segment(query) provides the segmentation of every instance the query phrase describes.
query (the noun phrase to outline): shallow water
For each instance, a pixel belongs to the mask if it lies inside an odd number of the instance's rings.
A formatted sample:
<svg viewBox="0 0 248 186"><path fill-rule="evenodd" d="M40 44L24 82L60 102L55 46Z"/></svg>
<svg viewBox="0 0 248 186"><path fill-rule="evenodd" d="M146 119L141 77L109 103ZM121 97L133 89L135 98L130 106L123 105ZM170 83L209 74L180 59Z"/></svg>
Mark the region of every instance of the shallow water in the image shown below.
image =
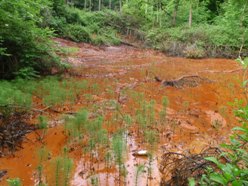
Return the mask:
<svg viewBox="0 0 248 186"><path fill-rule="evenodd" d="M197 153L207 146L214 146L227 140L231 128L238 124L237 119L233 115L233 107L227 102L233 102L235 98L243 98L242 91L240 87L241 76L242 72L239 65L233 60L221 59L196 59L196 60L181 58L169 57L159 52L153 50L137 49L125 46L96 47L88 44L78 44L68 41L60 39L55 39L62 47L75 47L79 50L68 57L68 61L74 65L71 75L76 79L80 81L85 79L92 83L98 83L101 90L93 95L94 103L89 104L102 104L110 99L114 99L118 100L122 107L123 112L131 114L135 114L137 105L132 98L130 91L140 92L144 93L145 99L150 100L152 99L156 101L155 110L159 112L162 108L161 100L163 96L167 96L169 100L169 106L167 109L167 121L164 126L159 128L160 139L155 151L153 152L152 171L152 176L148 181L148 185L159 185L160 178L159 167L160 158L163 152L171 151L180 152L189 151L192 153ZM0 158L0 170L7 169L8 173L0 183L0 185L6 185L6 178L20 177L25 186L34 185L36 178L36 170L38 163L38 159L36 150L45 144L51 153L52 158L59 155L63 146L67 143L67 138L64 134L62 124L58 123L59 124L49 129L43 143L39 142L35 133L29 134L23 145L23 149L16 152L14 156L4 157ZM81 150L74 147L70 155L74 160L74 168L70 183L74 186L89 185L92 177L96 177L99 181L100 185L119 185L118 180L118 172L116 166L106 170L103 162L95 166L94 173L91 173L85 164L89 163L89 159L82 158ZM135 181L137 164L143 164L148 165L148 157L137 157L133 156L133 151L138 150L148 149L148 146L142 142L142 138L138 135L135 126L128 131L127 146L125 156L125 166L128 173L125 178L125 181L123 177L122 185L135 185ZM162 81L171 81L192 75L211 80L208 82L197 82L197 86L166 87L160 82L156 82L154 78L155 76L159 77ZM44 179L48 181L49 185L54 185L52 177L54 173L48 161L45 165L45 174ZM146 185L147 181L147 167L138 178L138 185ZM71 108L76 111L83 107L87 107L86 103L82 101ZM51 118L59 120L60 116L51 114ZM127 94L121 95L123 90L127 90ZM108 86L112 88L112 92L110 95ZM107 112L111 114L111 108L107 108ZM115 129L109 127L110 131Z"/></svg>

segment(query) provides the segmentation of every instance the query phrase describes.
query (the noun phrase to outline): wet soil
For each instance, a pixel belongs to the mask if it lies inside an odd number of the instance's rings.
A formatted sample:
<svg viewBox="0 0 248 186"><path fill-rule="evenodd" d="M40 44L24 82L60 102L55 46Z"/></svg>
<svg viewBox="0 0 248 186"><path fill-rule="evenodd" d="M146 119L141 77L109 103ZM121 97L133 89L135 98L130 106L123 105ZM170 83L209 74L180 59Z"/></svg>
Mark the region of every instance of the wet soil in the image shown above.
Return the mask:
<svg viewBox="0 0 248 186"><path fill-rule="evenodd" d="M240 85L242 72L239 65L234 60L220 59L203 59L195 60L182 58L170 57L154 50L138 49L123 45L115 47L111 46L98 47L83 43L79 44L61 39L54 39L62 47L72 47L77 48L76 52L68 56L67 60L74 66L65 76L74 78L78 81L86 80L90 83L99 85L98 90L93 92L91 97L80 101L68 109L60 108L67 111L75 112L82 108L85 108L104 105L104 109L97 110L99 114L104 114L106 118L111 116L114 109L109 101L114 100L120 104L123 113L135 115L138 105L135 99L135 92L143 93L146 100L156 100L155 111L159 112L163 109L162 97L166 96L170 102L166 111L168 116L159 127L155 127L159 134L159 141L153 151L152 161L147 157L134 156L134 151L149 149L149 144L144 143L144 138L134 125L127 133L127 151L125 157L125 165L128 172L125 181L126 185L135 185L138 164L151 165L152 173L148 174L147 170L142 171L138 179L138 185L159 185L160 181L159 164L163 153L170 151L182 153L183 152L199 153L204 148L208 146L215 146L227 140L230 133L231 128L239 124L233 113L234 106L228 103L243 97ZM0 170L8 171L3 176L0 185L7 185L6 178L19 177L25 186L37 184L37 168L39 160L37 150L45 145L50 152L50 156L44 166L45 170L45 178L50 185L54 185L54 171L49 164L50 159L59 155L67 142L67 138L65 134L63 125L64 121L60 113L52 112L48 114L51 126L48 130L46 135L42 141L37 139L37 134L33 132L26 135L27 140L22 143L23 149L16 151L14 155L0 158ZM74 167L70 182L71 186L90 185L92 176L96 176L101 185L119 185L117 181L117 168L113 166L106 168L103 163L90 162L89 158L82 156L82 150L75 145L70 151L69 156L74 159ZM164 82L176 81L179 83L175 86L165 86ZM112 125L106 127L111 134L118 126ZM94 173L88 168L88 163L93 163ZM35 124L35 115L29 122ZM155 81L155 76L159 77L162 82ZM101 153L97 158L101 162ZM181 77L194 77L185 79Z"/></svg>

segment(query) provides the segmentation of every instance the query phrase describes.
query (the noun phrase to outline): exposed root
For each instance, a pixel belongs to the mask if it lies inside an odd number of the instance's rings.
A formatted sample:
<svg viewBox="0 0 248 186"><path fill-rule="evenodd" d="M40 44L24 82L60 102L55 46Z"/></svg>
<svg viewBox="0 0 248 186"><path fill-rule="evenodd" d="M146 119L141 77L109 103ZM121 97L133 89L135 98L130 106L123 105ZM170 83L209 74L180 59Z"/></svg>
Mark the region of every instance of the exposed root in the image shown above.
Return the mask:
<svg viewBox="0 0 248 186"><path fill-rule="evenodd" d="M168 152L163 155L162 157L162 161L160 167L160 171L162 174L161 185L178 185L182 186L184 185L188 185L188 178L192 177L196 179L196 180L200 178L203 173L204 175L206 167L210 166L214 168L216 166L211 162L204 159L207 157L218 157L221 153L220 149L216 148L208 148L201 153L199 154L193 154L187 155L179 153L172 152Z"/></svg>
<svg viewBox="0 0 248 186"><path fill-rule="evenodd" d="M2 120L0 127L0 143L1 153L0 155L3 156L7 153L11 153L13 154L14 152L22 147L21 145L24 139L26 134L31 132L37 128L24 122L23 116L22 115L24 114L15 114L11 116Z"/></svg>

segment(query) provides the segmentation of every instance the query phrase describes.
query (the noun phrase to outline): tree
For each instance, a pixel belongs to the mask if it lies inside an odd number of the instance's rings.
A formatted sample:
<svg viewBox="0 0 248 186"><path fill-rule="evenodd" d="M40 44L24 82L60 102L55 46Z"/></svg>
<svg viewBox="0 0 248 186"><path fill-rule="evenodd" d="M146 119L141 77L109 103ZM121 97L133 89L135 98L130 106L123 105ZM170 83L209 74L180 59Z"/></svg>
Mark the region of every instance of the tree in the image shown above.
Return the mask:
<svg viewBox="0 0 248 186"><path fill-rule="evenodd" d="M180 1L181 0L174 0L174 6L173 15L172 19L173 17L172 24L174 27L176 24L177 13Z"/></svg>

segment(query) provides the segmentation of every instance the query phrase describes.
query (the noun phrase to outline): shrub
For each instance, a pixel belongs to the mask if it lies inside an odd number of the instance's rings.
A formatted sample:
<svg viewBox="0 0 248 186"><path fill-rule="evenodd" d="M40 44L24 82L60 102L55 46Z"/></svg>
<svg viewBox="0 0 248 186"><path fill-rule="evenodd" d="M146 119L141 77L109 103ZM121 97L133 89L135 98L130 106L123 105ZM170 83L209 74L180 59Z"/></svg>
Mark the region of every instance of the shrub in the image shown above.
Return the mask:
<svg viewBox="0 0 248 186"><path fill-rule="evenodd" d="M183 52L187 58L197 58L195 59L199 58L203 58L205 55L205 53L203 49L199 47L196 46L198 45L192 44L194 45L187 46Z"/></svg>
<svg viewBox="0 0 248 186"><path fill-rule="evenodd" d="M222 146L227 149L222 153L222 157L227 161L223 163L223 162L217 159L218 158L210 157L206 158L207 160L213 162L217 167L217 171L212 168L208 168L207 173L202 176L200 183L202 185L247 185L248 183L248 155L247 151L248 149L247 145L248 139L248 130L247 125L242 126L244 127L236 127L232 130L237 131L239 131L230 137L230 144L223 144Z"/></svg>
<svg viewBox="0 0 248 186"><path fill-rule="evenodd" d="M0 33L1 37L0 48L1 53L0 60L2 64L0 68L2 73L0 74L0 78L12 78L18 73L20 69L26 67L30 67L37 71L41 73L49 72L52 67L59 67L59 59L55 52L54 46L52 41L50 40L53 35L52 31L46 28L41 28L37 26L41 21L42 19L40 12L44 7L48 6L48 1L42 1L38 0L32 1L25 0L21 1L13 0L14 1L3 0L1 1L0 18Z"/></svg>
<svg viewBox="0 0 248 186"><path fill-rule="evenodd" d="M63 35L64 37L72 40L78 42L90 42L91 38L90 40L90 35L86 28L80 25L74 24L69 24L65 25L65 26L63 30Z"/></svg>

